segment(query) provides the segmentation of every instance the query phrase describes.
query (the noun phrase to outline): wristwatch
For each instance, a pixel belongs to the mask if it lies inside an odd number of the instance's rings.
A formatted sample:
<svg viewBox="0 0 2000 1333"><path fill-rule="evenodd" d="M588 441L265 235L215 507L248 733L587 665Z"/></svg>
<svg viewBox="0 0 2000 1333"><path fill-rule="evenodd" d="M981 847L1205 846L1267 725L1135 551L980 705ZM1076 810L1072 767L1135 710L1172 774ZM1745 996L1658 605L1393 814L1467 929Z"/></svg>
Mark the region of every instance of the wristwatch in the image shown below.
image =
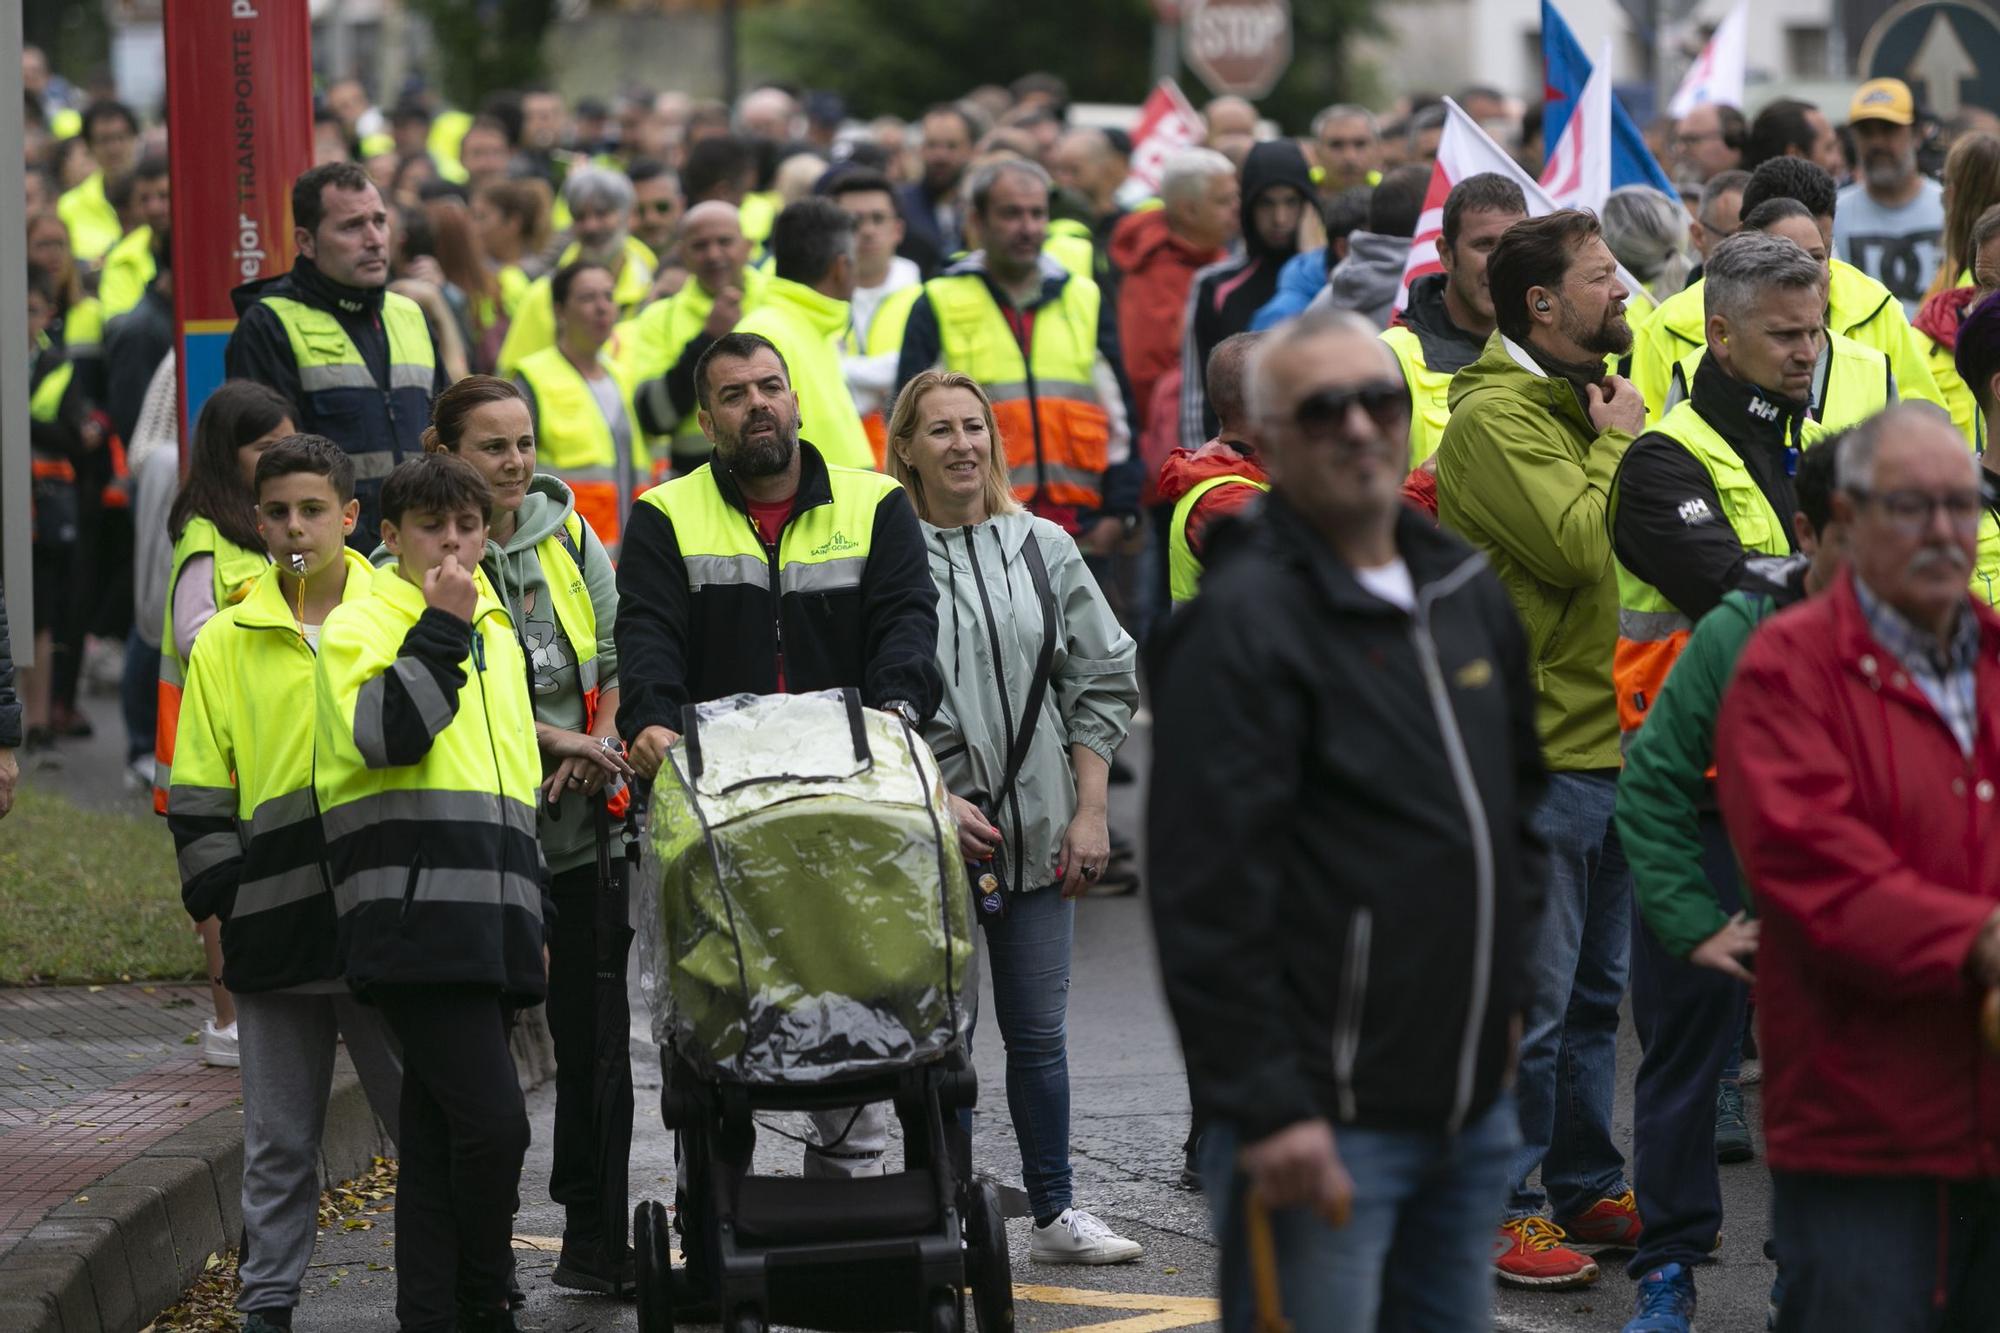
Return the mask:
<svg viewBox="0 0 2000 1333"><path fill-rule="evenodd" d="M883 710L898 714L913 730L919 728L921 723L920 714L908 700L893 699L884 702L881 706Z"/></svg>

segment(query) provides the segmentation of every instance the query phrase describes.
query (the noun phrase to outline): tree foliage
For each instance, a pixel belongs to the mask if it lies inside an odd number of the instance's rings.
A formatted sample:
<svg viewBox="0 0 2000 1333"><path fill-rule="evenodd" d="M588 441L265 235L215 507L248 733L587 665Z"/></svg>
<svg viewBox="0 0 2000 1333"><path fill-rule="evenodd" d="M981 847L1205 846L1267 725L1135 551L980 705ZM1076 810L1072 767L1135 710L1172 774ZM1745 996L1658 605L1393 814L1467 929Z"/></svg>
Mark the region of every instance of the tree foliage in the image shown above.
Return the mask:
<svg viewBox="0 0 2000 1333"><path fill-rule="evenodd" d="M435 42L440 82L447 99L455 106L475 109L493 92L520 88L541 81L547 74L543 41L555 15L558 0L411 0L411 8L429 20Z"/></svg>
<svg viewBox="0 0 2000 1333"><path fill-rule="evenodd" d="M982 83L1006 84L1029 71L1048 71L1066 80L1076 101L1142 101L1151 83L1152 0L952 0L948 3L913 3L909 0L793 0L746 14L744 28L748 73L842 93L856 113L913 116L935 102L956 98ZM1259 107L1289 130L1302 132L1315 109L1353 94L1346 56L1347 38L1369 30L1371 0L1293 0L1294 57L1286 77ZM1198 104L1207 99L1198 79L1183 67L1178 76Z"/></svg>

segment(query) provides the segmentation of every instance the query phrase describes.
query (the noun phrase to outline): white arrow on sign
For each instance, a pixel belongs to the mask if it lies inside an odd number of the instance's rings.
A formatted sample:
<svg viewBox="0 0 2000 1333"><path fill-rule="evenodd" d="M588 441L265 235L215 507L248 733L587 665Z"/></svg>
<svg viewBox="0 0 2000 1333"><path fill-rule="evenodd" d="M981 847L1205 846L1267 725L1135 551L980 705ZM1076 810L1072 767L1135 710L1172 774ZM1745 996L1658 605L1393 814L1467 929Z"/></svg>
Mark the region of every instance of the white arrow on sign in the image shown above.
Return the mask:
<svg viewBox="0 0 2000 1333"><path fill-rule="evenodd" d="M1962 80L1976 76L1978 68L1945 13L1940 11L1934 17L1906 71L1911 82L1924 85L1927 95L1923 100L1936 115L1949 121L1961 108L1960 88Z"/></svg>

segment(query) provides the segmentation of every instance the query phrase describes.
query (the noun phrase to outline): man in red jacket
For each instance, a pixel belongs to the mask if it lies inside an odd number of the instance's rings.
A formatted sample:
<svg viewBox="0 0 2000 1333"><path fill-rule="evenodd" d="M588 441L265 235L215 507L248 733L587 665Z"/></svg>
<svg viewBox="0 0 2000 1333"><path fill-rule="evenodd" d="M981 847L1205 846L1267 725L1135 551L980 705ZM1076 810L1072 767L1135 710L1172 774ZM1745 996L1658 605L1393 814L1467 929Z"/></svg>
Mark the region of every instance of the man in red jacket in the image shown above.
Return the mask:
<svg viewBox="0 0 2000 1333"><path fill-rule="evenodd" d="M1843 444L1833 513L1849 530L1851 566L1826 595L1773 617L1747 646L1718 720L1718 793L1723 815L1762 918L1757 984L1775 1247L1785 1286L1778 1330L2000 1329L2000 1058L1982 1046L1978 1012L2000 972L2000 619L1967 593L1982 506L1977 462L1941 410L1915 402L1871 418Z"/></svg>

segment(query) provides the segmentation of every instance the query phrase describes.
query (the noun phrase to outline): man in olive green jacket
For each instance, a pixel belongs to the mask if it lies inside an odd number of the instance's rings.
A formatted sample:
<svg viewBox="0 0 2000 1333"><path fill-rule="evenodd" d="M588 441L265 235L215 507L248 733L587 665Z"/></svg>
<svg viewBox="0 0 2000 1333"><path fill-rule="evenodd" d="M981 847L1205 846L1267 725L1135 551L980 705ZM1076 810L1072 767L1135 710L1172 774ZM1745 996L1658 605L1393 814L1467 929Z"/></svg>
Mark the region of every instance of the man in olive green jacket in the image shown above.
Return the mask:
<svg viewBox="0 0 2000 1333"><path fill-rule="evenodd" d="M1611 1128L1618 1012L1628 964L1630 881L1613 822L1620 740L1611 675L1618 607L1606 510L1611 483L1625 450L1645 427L1644 405L1629 381L1605 374L1605 359L1629 351L1632 335L1623 313L1627 291L1592 214L1568 209L1513 225L1497 243L1487 267L1498 327L1480 358L1453 377L1450 416L1438 453L1439 519L1486 553L1525 625L1538 697L1538 724L1551 783L1532 820L1550 853L1546 905L1531 971L1517 1090L1522 1137L1495 1265L1502 1282L1550 1289L1582 1285L1597 1277L1596 1262L1561 1241L1631 1245L1641 1228Z"/></svg>

